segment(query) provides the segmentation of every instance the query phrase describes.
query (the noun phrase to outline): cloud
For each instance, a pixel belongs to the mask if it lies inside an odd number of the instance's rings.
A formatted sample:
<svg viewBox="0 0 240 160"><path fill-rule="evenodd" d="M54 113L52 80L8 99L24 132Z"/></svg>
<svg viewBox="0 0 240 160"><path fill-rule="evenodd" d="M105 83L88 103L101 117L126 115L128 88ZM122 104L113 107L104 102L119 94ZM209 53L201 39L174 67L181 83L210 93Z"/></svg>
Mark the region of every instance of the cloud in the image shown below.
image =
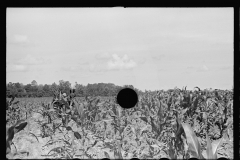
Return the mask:
<svg viewBox="0 0 240 160"><path fill-rule="evenodd" d="M47 59L42 57L35 57L31 55L28 55L24 58L19 60L18 63L20 64L33 65L37 65L50 63L50 60Z"/></svg>
<svg viewBox="0 0 240 160"><path fill-rule="evenodd" d="M83 64L66 64L62 66L61 66L59 71L74 72L82 71L87 72L102 72L107 70L106 65L106 64L98 62L99 63L95 62L87 62Z"/></svg>
<svg viewBox="0 0 240 160"><path fill-rule="evenodd" d="M8 66L7 64L7 71L10 72L24 72L28 70L28 67L24 65L9 64Z"/></svg>
<svg viewBox="0 0 240 160"><path fill-rule="evenodd" d="M109 53L105 52L104 53L98 54L95 55L96 59L102 60L111 58L111 55Z"/></svg>
<svg viewBox="0 0 240 160"><path fill-rule="evenodd" d="M89 63L89 71L92 72L99 72L99 73L107 71L106 70L106 65L105 64L95 63Z"/></svg>
<svg viewBox="0 0 240 160"><path fill-rule="evenodd" d="M146 63L147 62L147 58L140 58L140 61L139 59L138 64L142 64L142 65Z"/></svg>
<svg viewBox="0 0 240 160"><path fill-rule="evenodd" d="M164 54L157 54L159 55L155 55L151 57L152 59L157 61L161 60L167 56Z"/></svg>
<svg viewBox="0 0 240 160"><path fill-rule="evenodd" d="M109 70L120 69L129 69L133 68L137 66L137 63L130 59L129 59L127 55L125 54L122 58L117 55L118 54L113 54L112 57L113 58L109 61L108 61L107 65Z"/></svg>
<svg viewBox="0 0 240 160"><path fill-rule="evenodd" d="M26 55L28 56L24 57L23 58L13 62L12 61L8 61L7 64L7 71L12 72L17 72L34 71L41 71L43 67L43 65L50 63L50 60L47 59L42 57L35 57L31 55Z"/></svg>

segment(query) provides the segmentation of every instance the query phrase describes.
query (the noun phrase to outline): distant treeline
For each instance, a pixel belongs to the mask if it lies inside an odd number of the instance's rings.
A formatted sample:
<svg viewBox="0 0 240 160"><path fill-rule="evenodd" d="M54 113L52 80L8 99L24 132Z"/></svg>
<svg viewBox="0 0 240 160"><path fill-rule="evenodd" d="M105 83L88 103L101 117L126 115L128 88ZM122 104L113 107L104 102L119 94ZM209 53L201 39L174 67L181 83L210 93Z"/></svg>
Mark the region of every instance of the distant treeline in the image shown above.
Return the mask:
<svg viewBox="0 0 240 160"><path fill-rule="evenodd" d="M14 95L16 97L51 97L54 95L54 91L58 90L62 92L63 93L69 94L71 87L71 83L68 81L61 80L60 79L59 84L54 83L50 85L46 84L39 84L39 86L35 80L33 80L30 84L24 85L21 83L13 83L9 82L6 86L6 96ZM116 96L119 90L125 87L128 87L134 89L138 94L142 94L143 92L135 88L132 85L118 86L111 83L101 83L89 84L85 86L80 84L75 83L75 87L74 85L76 96L80 97L85 96Z"/></svg>

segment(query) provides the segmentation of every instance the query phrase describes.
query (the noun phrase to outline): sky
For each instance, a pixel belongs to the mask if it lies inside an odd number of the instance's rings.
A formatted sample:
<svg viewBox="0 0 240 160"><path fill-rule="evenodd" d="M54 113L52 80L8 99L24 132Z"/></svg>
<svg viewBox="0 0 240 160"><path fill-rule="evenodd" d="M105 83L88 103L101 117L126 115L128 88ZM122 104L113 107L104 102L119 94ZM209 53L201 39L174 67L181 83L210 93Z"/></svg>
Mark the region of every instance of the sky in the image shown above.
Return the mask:
<svg viewBox="0 0 240 160"><path fill-rule="evenodd" d="M176 87L181 88L186 85L188 89L193 89L196 85L202 89L210 88L217 89L233 89L233 8L117 8L7 8L6 25L6 36L7 40L6 49L6 68L7 82L29 84L34 80L39 84L46 84L59 83L59 80L69 81L73 86L76 82L84 85L96 83L113 83L116 85L121 85L130 84L141 90L152 90L171 89Z"/></svg>

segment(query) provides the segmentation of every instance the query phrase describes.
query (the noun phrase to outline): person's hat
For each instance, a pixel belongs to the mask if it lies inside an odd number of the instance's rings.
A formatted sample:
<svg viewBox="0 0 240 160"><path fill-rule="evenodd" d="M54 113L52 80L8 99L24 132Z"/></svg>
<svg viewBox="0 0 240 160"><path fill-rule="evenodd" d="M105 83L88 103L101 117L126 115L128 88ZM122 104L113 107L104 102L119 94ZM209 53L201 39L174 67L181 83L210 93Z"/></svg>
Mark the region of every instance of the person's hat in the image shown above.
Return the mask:
<svg viewBox="0 0 240 160"><path fill-rule="evenodd" d="M61 94L65 97L67 96L66 93Z"/></svg>

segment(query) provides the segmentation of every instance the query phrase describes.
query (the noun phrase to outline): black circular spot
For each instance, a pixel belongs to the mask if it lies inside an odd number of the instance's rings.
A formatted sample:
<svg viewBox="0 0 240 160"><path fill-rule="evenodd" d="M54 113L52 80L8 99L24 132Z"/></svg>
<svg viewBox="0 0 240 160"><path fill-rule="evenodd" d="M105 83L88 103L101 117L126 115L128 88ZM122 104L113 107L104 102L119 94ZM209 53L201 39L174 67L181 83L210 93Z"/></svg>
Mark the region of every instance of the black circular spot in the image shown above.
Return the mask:
<svg viewBox="0 0 240 160"><path fill-rule="evenodd" d="M167 158L160 158L160 160L170 160Z"/></svg>
<svg viewBox="0 0 240 160"><path fill-rule="evenodd" d="M131 160L139 160L139 158L134 158L136 157L129 159Z"/></svg>
<svg viewBox="0 0 240 160"><path fill-rule="evenodd" d="M190 158L188 159L190 160L198 160L198 158L192 158L194 157Z"/></svg>
<svg viewBox="0 0 240 160"><path fill-rule="evenodd" d="M137 105L138 99L138 94L135 92L136 91L130 88L124 88L122 89L118 92L116 100L119 105L123 108L128 109L135 107L136 103Z"/></svg>

